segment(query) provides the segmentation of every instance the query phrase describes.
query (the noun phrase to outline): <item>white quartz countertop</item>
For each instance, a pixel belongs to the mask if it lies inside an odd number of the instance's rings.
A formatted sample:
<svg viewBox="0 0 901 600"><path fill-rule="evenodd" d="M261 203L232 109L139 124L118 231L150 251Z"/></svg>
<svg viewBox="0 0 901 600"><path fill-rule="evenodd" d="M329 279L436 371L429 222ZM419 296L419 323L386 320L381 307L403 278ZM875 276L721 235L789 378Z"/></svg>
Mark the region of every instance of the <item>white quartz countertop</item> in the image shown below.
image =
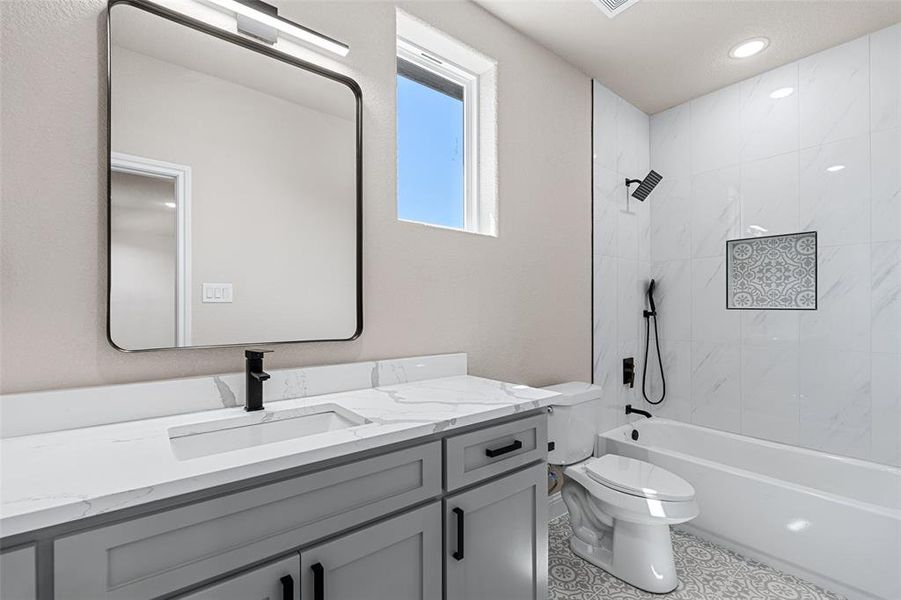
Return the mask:
<svg viewBox="0 0 901 600"><path fill-rule="evenodd" d="M336 404L370 420L368 424L181 461L173 454L169 430L197 425L199 431L209 427L208 422L250 415L262 422L274 417L269 410L247 414L239 407L9 438L0 443L0 535L5 537L233 482L301 466L547 406L557 394L553 392L466 375L427 380L269 403L266 408L275 411L304 409L321 404Z"/></svg>

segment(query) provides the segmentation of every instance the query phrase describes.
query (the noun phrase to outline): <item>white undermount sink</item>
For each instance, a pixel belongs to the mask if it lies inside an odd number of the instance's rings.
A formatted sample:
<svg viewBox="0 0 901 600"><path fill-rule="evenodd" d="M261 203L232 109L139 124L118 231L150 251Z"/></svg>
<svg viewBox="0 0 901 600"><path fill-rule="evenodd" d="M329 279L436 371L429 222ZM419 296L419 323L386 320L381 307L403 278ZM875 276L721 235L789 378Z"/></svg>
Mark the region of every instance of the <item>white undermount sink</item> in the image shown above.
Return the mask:
<svg viewBox="0 0 901 600"><path fill-rule="evenodd" d="M185 460L314 435L363 425L371 422L363 417L336 404L321 404L313 406L281 410L266 410L230 418L207 421L173 427L168 430L172 450L178 460Z"/></svg>

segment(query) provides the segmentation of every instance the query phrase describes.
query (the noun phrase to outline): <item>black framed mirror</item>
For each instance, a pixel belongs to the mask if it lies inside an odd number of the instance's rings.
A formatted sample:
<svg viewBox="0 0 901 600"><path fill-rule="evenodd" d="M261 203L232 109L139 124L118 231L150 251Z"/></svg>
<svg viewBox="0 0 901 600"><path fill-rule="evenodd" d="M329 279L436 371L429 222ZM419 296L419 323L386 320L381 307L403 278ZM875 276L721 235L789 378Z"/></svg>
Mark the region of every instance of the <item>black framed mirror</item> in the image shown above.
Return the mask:
<svg viewBox="0 0 901 600"><path fill-rule="evenodd" d="M129 351L356 339L362 331L362 96L358 84L349 78L275 50L253 40L140 0L113 0L108 7L108 185L108 339L117 349Z"/></svg>

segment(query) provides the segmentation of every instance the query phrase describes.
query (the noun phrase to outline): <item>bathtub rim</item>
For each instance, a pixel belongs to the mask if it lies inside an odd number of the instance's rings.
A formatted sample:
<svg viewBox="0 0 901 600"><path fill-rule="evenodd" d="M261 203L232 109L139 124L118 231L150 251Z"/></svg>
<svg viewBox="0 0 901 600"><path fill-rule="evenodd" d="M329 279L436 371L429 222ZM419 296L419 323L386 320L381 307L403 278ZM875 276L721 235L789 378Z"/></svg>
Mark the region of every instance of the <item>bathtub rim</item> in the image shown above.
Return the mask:
<svg viewBox="0 0 901 600"><path fill-rule="evenodd" d="M673 456L680 459L698 463L709 468L724 470L740 476L755 478L770 484L855 508L872 512L884 516L901 520L901 507L895 508L875 504L789 481L765 474L656 445L647 445L631 440L628 434L633 428L641 431L643 426L658 424L670 425L690 429L698 429L745 443L749 441L778 450L785 450L819 458L824 457L846 464L889 473L901 477L901 468L865 460L837 455L825 452L758 438L750 436L682 422L660 417L652 417L652 419L628 423L598 434L598 442L609 440L636 448Z"/></svg>

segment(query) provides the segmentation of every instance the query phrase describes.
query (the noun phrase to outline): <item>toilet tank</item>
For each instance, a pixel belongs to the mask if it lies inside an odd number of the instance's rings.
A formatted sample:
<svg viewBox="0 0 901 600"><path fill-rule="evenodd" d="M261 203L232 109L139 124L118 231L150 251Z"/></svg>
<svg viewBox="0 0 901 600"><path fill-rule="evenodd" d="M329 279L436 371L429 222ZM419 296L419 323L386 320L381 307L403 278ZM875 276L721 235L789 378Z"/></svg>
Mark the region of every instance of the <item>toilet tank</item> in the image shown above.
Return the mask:
<svg viewBox="0 0 901 600"><path fill-rule="evenodd" d="M601 387L592 384L581 382L569 382L545 387L549 391L557 392L561 395L553 399L548 419L548 441L553 443L553 449L548 452L548 463L554 465L570 465L586 459L592 456L600 423Z"/></svg>

